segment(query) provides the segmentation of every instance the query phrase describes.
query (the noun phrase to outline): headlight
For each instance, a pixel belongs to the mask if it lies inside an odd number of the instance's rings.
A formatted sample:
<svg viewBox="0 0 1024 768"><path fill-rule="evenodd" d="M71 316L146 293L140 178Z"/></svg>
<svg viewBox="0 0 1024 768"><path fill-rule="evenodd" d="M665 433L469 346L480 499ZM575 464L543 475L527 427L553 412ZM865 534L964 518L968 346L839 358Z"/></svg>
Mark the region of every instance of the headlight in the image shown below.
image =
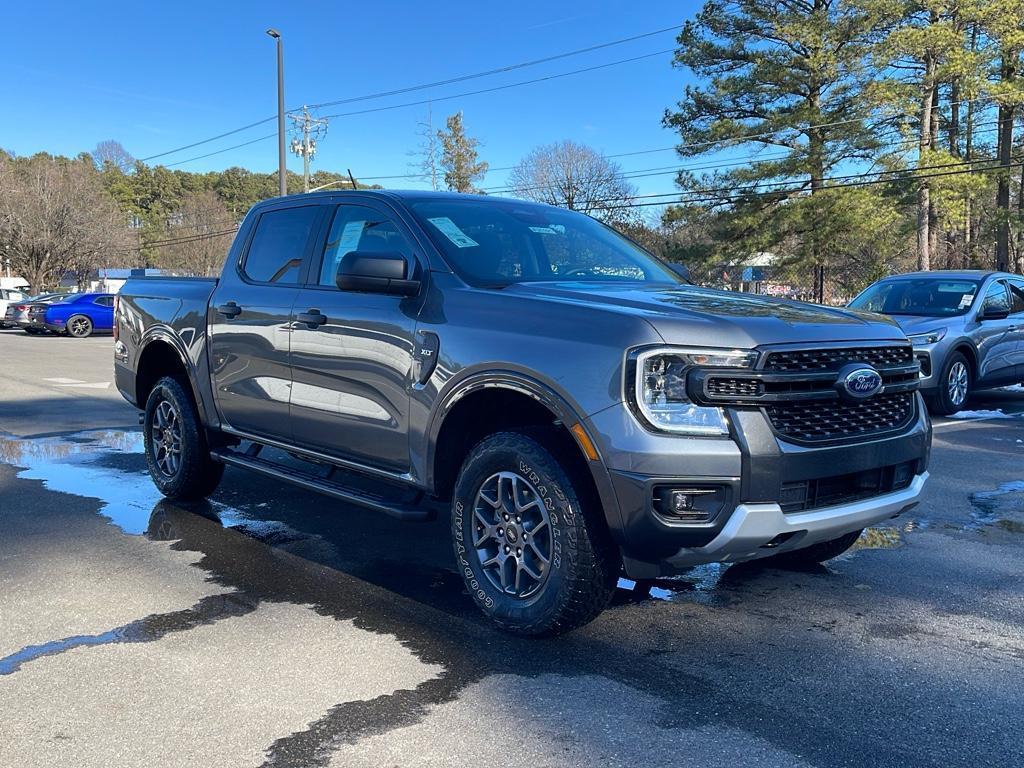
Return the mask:
<svg viewBox="0 0 1024 768"><path fill-rule="evenodd" d="M946 329L942 328L932 331L918 334L908 335L908 338L911 342L913 346L923 346L936 343L945 337L946 333Z"/></svg>
<svg viewBox="0 0 1024 768"><path fill-rule="evenodd" d="M637 407L645 420L654 428L679 434L702 435L728 435L728 426L722 408L696 405L690 401L686 389L687 372L693 367L727 368L753 368L757 357L755 352L741 350L686 348L662 348L645 351L637 355L634 396Z"/></svg>

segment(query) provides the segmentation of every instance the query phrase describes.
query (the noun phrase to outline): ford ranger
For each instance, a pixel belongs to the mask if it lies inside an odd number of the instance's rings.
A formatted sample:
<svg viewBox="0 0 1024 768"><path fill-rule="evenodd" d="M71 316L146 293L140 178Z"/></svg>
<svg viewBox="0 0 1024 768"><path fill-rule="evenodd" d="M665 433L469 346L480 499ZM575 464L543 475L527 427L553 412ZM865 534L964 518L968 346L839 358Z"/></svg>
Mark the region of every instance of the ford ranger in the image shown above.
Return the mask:
<svg viewBox="0 0 1024 768"><path fill-rule="evenodd" d="M412 522L448 509L456 565L474 602L501 628L525 635L555 634L587 623L605 608L621 573L645 581L711 562L817 563L848 550L865 527L899 515L915 504L926 480L932 430L918 390L919 369L911 345L896 324L882 316L697 287L612 228L577 212L509 199L428 192L354 191L285 196L255 205L242 222L219 278L140 278L127 281L114 312L116 387L141 410L149 472L162 494L175 499L205 498L216 488L228 464Z"/></svg>

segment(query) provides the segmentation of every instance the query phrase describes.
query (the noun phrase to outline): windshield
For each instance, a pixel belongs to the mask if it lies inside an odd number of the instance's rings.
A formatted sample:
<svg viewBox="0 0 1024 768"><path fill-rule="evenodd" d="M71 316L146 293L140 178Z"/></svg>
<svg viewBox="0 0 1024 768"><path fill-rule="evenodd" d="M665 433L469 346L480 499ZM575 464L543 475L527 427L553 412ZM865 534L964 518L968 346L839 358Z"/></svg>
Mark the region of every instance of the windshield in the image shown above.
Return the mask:
<svg viewBox="0 0 1024 768"><path fill-rule="evenodd" d="M681 279L655 258L610 228L585 215L551 207L505 200L445 200L411 202L411 209L453 269L471 285L497 287L519 282L568 280L594 282L618 281L680 283Z"/></svg>
<svg viewBox="0 0 1024 768"><path fill-rule="evenodd" d="M944 317L960 315L969 310L979 289L980 282L966 279L942 279L926 277L922 278L887 280L876 283L868 288L850 303L851 308L876 312L891 315L910 315L932 317Z"/></svg>

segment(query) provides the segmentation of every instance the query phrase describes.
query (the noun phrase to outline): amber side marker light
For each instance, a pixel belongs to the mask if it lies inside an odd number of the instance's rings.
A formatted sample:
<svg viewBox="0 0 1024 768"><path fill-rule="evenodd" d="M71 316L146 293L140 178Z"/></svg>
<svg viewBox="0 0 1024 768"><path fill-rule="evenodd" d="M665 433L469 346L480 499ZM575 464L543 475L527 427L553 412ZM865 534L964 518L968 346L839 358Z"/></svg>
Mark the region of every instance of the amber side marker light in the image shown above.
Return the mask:
<svg viewBox="0 0 1024 768"><path fill-rule="evenodd" d="M588 459L592 461L597 461L599 456L592 442L584 429L580 423L577 423L569 429L576 438Z"/></svg>

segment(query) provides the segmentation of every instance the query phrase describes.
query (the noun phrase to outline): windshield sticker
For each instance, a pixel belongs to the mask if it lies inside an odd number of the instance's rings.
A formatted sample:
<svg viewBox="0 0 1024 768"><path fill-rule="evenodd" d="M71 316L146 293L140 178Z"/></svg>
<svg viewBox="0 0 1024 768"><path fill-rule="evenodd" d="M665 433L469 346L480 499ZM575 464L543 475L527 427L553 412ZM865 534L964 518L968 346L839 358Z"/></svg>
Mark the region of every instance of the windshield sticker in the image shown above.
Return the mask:
<svg viewBox="0 0 1024 768"><path fill-rule="evenodd" d="M458 247L462 248L478 246L479 244L467 235L448 217L435 217L427 220L438 229L454 244Z"/></svg>
<svg viewBox="0 0 1024 768"><path fill-rule="evenodd" d="M970 306L974 298L973 292L968 294L964 294L961 298L958 309L964 309Z"/></svg>
<svg viewBox="0 0 1024 768"><path fill-rule="evenodd" d="M540 234L560 234L554 227L548 226L530 226L529 228L532 232Z"/></svg>
<svg viewBox="0 0 1024 768"><path fill-rule="evenodd" d="M366 223L363 219L358 221L351 221L346 223L339 239L337 248L339 256L343 256L348 253L357 250L362 233Z"/></svg>

